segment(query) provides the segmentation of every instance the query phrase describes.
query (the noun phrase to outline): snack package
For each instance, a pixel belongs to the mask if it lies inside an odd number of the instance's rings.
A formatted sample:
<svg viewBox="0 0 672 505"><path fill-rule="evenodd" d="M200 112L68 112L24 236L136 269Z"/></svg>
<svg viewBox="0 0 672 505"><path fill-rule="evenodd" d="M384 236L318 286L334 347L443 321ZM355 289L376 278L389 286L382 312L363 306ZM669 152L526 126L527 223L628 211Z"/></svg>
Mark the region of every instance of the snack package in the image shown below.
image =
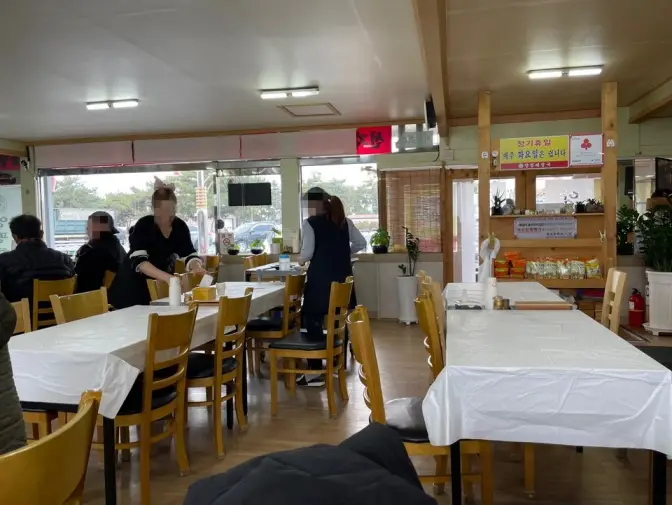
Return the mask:
<svg viewBox="0 0 672 505"><path fill-rule="evenodd" d="M530 279L535 279L537 280L542 278L541 264L537 259L532 261L527 261L526 266L526 277Z"/></svg>
<svg viewBox="0 0 672 505"><path fill-rule="evenodd" d="M575 259L569 260L569 271L570 279L581 279L585 278L585 262Z"/></svg>
<svg viewBox="0 0 672 505"><path fill-rule="evenodd" d="M498 278L508 278L509 276L509 269L507 268L496 268L494 269L495 273L495 277Z"/></svg>
<svg viewBox="0 0 672 505"><path fill-rule="evenodd" d="M585 264L585 268L586 278L591 279L596 279L602 277L601 273L599 260L595 258L587 260Z"/></svg>
<svg viewBox="0 0 672 505"><path fill-rule="evenodd" d="M556 260L551 258L546 258L543 263L543 279L558 279L558 265Z"/></svg>
<svg viewBox="0 0 672 505"><path fill-rule="evenodd" d="M518 252L505 252L504 255L507 261L511 261L516 260L520 258L520 253Z"/></svg>
<svg viewBox="0 0 672 505"><path fill-rule="evenodd" d="M508 268L509 264L509 260L507 259L495 259L494 262L494 267L497 268Z"/></svg>
<svg viewBox="0 0 672 505"><path fill-rule="evenodd" d="M564 259L558 259L557 261L558 279L570 279L570 271L569 264L568 260Z"/></svg>

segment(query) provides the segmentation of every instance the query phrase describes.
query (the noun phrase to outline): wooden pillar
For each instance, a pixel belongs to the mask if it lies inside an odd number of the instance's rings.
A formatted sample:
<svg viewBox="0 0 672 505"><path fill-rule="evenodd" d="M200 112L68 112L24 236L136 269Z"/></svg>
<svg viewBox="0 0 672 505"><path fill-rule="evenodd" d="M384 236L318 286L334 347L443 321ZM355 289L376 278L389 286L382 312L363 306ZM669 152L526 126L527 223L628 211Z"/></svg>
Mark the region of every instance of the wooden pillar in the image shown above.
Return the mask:
<svg viewBox="0 0 672 505"><path fill-rule="evenodd" d="M453 200L452 177L443 162L441 168L440 179L441 223L443 278L443 284L453 282L453 242L454 238L453 219Z"/></svg>
<svg viewBox="0 0 672 505"><path fill-rule="evenodd" d="M489 91L480 91L478 97L478 161L479 205L479 244L488 237L490 227L490 184L491 122L491 99Z"/></svg>
<svg viewBox="0 0 672 505"><path fill-rule="evenodd" d="M603 83L602 90L601 108L602 118L602 129L604 137L604 161L601 173L602 189L602 199L605 209L605 225L606 237L603 247L605 262L605 269L616 264L616 217L618 201L617 188L618 169L617 158L618 137L617 128L617 83Z"/></svg>
<svg viewBox="0 0 672 505"><path fill-rule="evenodd" d="M386 176L386 172L378 170L377 174L378 176L378 206L379 224L379 228L388 231L387 206L387 197Z"/></svg>

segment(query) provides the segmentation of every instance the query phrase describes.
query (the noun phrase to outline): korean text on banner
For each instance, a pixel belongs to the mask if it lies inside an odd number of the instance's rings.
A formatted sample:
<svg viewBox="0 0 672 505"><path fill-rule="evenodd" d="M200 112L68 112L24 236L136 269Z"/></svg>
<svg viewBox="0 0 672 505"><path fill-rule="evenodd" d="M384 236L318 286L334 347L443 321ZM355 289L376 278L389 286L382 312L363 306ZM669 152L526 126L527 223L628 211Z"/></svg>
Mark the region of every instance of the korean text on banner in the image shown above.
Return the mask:
<svg viewBox="0 0 672 505"><path fill-rule="evenodd" d="M572 135L570 138L570 166L601 166L603 163L603 134L588 134L586 135Z"/></svg>
<svg viewBox="0 0 672 505"><path fill-rule="evenodd" d="M500 165L501 169L519 170L526 169L565 168L569 167L569 135L557 136L533 137L504 139L500 139Z"/></svg>
<svg viewBox="0 0 672 505"><path fill-rule="evenodd" d="M557 239L576 238L577 234L577 219L574 217L527 217L514 219L514 234L517 239Z"/></svg>
<svg viewBox="0 0 672 505"><path fill-rule="evenodd" d="M379 127L368 127L358 128L356 133L357 141L357 155L388 154L392 152L392 126L381 126Z"/></svg>

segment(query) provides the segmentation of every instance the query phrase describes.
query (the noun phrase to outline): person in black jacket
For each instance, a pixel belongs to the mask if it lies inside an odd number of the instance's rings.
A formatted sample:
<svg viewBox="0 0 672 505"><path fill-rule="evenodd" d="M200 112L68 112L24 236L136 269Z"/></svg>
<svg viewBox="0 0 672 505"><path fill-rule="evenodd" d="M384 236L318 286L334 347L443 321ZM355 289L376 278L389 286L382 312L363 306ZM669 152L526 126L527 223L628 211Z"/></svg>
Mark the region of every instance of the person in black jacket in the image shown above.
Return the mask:
<svg viewBox="0 0 672 505"><path fill-rule="evenodd" d="M79 293L96 290L103 286L106 271L117 272L126 254L124 250L116 236L119 232L115 227L113 217L108 212L98 211L90 215L87 222L87 234L89 238L89 242L80 248L76 256L75 272L77 276L77 292Z"/></svg>
<svg viewBox="0 0 672 505"><path fill-rule="evenodd" d="M163 184L157 180L157 188L152 196L153 214L139 219L129 237L130 249L109 290L109 300L116 310L136 305L149 305L150 297L146 280L150 278L169 283L174 272L176 259L185 260L187 271L198 273L205 273L202 262L193 245L189 229L186 223L176 215L177 199L173 188Z"/></svg>
<svg viewBox="0 0 672 505"><path fill-rule="evenodd" d="M23 298L28 298L32 304L33 284L33 279L48 280L58 280L72 277L74 273L74 264L70 257L65 254L50 248L42 241L43 233L40 220L36 217L25 213L13 218L10 222L10 230L14 240L17 245L15 250L0 254L0 288L9 302L19 301Z"/></svg>

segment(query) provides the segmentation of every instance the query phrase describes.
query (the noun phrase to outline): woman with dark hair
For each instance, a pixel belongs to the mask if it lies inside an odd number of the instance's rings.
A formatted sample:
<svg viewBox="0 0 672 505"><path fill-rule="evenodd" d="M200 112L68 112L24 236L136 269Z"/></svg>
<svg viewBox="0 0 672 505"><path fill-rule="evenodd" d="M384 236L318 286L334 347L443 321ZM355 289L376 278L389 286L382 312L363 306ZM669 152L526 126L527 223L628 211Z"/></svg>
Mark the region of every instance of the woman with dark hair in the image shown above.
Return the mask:
<svg viewBox="0 0 672 505"><path fill-rule="evenodd" d="M350 219L346 218L342 202L338 197L330 195L320 188L310 188L303 197L309 218L304 221L302 228L302 244L299 263L310 262L307 272L302 313L303 317L303 326L307 332L307 339L324 340L323 327L324 316L328 313L331 282L344 282L347 277L353 275L351 255L366 248L366 240L354 225ZM326 384L323 376L317 374L310 376L299 376L296 384L318 387ZM321 365L319 360L309 360L309 368L320 369ZM355 302L354 293L350 303L353 309Z"/></svg>
<svg viewBox="0 0 672 505"><path fill-rule="evenodd" d="M174 188L170 185L166 185L157 179L154 192L151 199L153 214L139 219L129 237L130 250L110 288L109 296L111 304L117 309L138 305L149 305L150 297L146 280L150 278L169 283L174 272L176 259L184 259L188 271L200 273L204 273L202 262L193 245L189 229L186 223L175 215L177 202Z"/></svg>

